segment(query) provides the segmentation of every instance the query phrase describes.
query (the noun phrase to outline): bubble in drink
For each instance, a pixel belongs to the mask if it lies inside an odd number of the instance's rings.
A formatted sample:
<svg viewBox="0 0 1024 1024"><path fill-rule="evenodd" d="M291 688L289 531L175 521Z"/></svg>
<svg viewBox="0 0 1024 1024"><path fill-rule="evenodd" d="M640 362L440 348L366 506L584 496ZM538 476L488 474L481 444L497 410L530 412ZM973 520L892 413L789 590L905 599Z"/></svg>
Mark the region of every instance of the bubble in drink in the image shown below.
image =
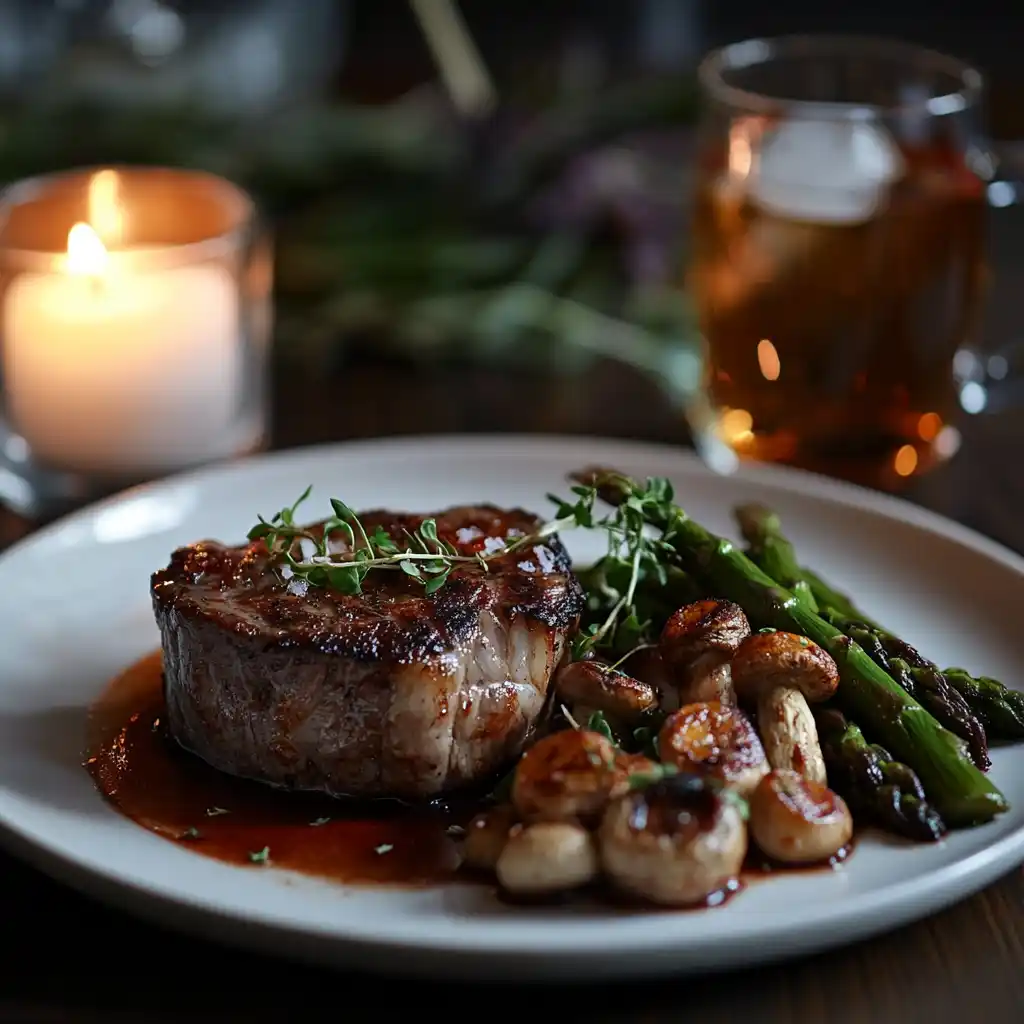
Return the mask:
<svg viewBox="0 0 1024 1024"><path fill-rule="evenodd" d="M888 189L906 173L902 156L886 130L874 124L857 122L793 121L784 120L774 127L764 141L747 186L750 200L766 212L793 220L822 224L857 224L873 218L884 203Z"/></svg>

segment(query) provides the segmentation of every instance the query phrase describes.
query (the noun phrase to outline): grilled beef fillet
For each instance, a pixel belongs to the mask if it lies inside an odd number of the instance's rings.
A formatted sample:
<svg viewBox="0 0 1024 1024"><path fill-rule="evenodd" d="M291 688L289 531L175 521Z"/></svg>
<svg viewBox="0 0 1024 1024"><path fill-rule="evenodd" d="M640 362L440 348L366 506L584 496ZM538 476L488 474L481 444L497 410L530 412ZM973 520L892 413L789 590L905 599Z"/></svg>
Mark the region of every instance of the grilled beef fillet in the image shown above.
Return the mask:
<svg viewBox="0 0 1024 1024"><path fill-rule="evenodd" d="M271 565L263 541L235 548L207 540L175 551L168 566L152 575L151 593L162 642L168 730L179 744L224 772L288 788L364 797L427 798L491 777L519 754L545 708L548 685L582 609L583 595L561 542L554 538L480 565L457 562L445 585L432 595L399 570L370 571L358 597L311 586ZM495 550L497 540L510 540L534 530L540 521L527 512L483 506L454 508L436 515L438 535L464 555ZM379 524L397 541L425 517L376 510L360 517L370 533ZM345 550L340 534L331 535L332 550Z"/></svg>

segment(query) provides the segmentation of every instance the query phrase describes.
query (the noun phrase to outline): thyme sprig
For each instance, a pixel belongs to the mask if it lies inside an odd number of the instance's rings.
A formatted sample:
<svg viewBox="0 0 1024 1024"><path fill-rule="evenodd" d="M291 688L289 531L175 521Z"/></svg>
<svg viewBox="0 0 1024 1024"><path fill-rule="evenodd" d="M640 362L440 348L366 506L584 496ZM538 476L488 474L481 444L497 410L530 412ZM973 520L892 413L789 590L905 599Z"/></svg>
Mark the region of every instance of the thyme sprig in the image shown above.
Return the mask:
<svg viewBox="0 0 1024 1024"><path fill-rule="evenodd" d="M296 525L296 512L313 490L309 486L297 500L268 519L261 516L248 533L249 541L262 540L285 578L299 578L314 586L328 587L349 595L359 595L368 572L375 570L400 571L422 584L427 596L441 589L457 564L475 563L487 570L489 562L538 545L558 533L572 528L604 533L607 551L587 577L589 598L600 610L599 620L587 623L573 642L573 656L580 659L597 648L623 653L645 646L650 640L651 622L638 603L638 587L644 583L667 585L672 546L645 527L651 508L671 508L675 492L666 478L649 478L644 488L601 517L596 516L597 489L583 482L572 485L570 499L547 495L555 507L555 516L527 535L494 543L489 550L466 556L438 535L436 521L429 517L397 538L378 525L369 530L347 504L336 498L330 499L333 514L319 527ZM339 538L345 542L340 546L331 542Z"/></svg>
<svg viewBox="0 0 1024 1024"><path fill-rule="evenodd" d="M578 500L570 506L561 502L567 513L547 522L529 534L496 543L488 550L465 556L438 535L436 519L426 518L413 530L403 530L401 537L394 537L378 525L369 531L354 511L340 499L330 498L333 515L316 528L296 524L296 512L313 491L310 485L293 504L282 509L269 519L261 516L246 536L251 541L262 540L285 579L299 578L314 586L327 587L348 595L360 595L364 579L371 570L397 570L422 583L428 596L443 587L456 564L475 563L487 570L489 561L544 542L562 529L591 524L596 493L592 487L574 486ZM345 545L332 549L332 539L341 538Z"/></svg>
<svg viewBox="0 0 1024 1024"><path fill-rule="evenodd" d="M648 511L652 506L662 509L672 508L674 489L666 478L648 478L643 489L604 516L592 522L591 527L605 532L607 540L607 553L584 575L591 612L599 612L598 618L582 628L573 645L573 656L578 659L599 648L616 655L616 666L631 654L648 647L652 638L652 620L638 600L638 588L644 583L653 583L659 590L668 584L673 550L660 536L652 535L646 525Z"/></svg>

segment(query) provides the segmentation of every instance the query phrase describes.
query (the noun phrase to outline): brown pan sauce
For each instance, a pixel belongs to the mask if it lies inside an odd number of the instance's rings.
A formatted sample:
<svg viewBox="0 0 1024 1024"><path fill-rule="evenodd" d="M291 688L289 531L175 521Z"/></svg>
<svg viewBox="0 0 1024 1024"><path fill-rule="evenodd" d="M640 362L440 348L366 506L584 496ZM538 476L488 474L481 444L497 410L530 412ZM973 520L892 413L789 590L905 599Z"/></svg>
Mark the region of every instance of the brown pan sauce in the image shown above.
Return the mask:
<svg viewBox="0 0 1024 1024"><path fill-rule="evenodd" d="M460 870L460 836L480 804L470 800L413 807L395 801L347 802L321 796L276 790L262 784L225 775L180 748L164 731L161 657L158 651L140 660L114 679L90 711L85 764L101 793L118 811L146 829L201 854L230 863L257 868L276 867L344 883L425 886L457 881L480 881L480 877ZM743 884L776 869L759 856L750 856L743 879L721 893L712 894L701 906L719 906L743 888ZM813 869L833 867L846 858L845 854ZM611 902L623 907L621 897Z"/></svg>

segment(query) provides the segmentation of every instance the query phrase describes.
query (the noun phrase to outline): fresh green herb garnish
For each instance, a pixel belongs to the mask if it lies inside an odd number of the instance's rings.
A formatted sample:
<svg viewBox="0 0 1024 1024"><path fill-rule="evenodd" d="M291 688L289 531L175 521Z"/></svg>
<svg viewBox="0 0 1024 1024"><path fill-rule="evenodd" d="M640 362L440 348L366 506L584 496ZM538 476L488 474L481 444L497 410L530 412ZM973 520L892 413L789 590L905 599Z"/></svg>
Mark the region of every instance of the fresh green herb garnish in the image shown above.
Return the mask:
<svg viewBox="0 0 1024 1024"><path fill-rule="evenodd" d="M654 763L649 771L633 773L629 776L629 786L631 790L641 790L671 776L678 774L678 770L671 764Z"/></svg>
<svg viewBox="0 0 1024 1024"><path fill-rule="evenodd" d="M594 517L593 508L598 495L595 488L581 484L572 488L575 504L555 498L559 519L572 519L573 526L604 532L607 543L606 553L587 573L589 612L598 616L598 621L588 623L578 634L573 644L573 657L577 659L598 648L618 654L617 666L628 655L648 647L655 639L652 617L637 601L639 587L646 583L658 590L668 585L672 548L662 537L651 534L646 525L646 516L651 507L664 509L673 505L674 493L670 482L661 478L650 478L643 489L598 519Z"/></svg>
<svg viewBox="0 0 1024 1024"><path fill-rule="evenodd" d="M601 558L600 600L602 619L583 628L573 642L573 657L580 658L598 646L625 652L646 646L652 639L651 617L641 613L636 602L637 586L647 580L663 588L668 581L673 551L671 541L648 531L646 521L671 511L675 492L665 478L649 478L645 485L600 518L595 517L598 489L584 482L572 486L569 500L548 494L556 509L555 516L530 534L498 545L486 552L466 556L438 536L436 520L427 518L414 530L394 538L379 526L370 531L349 506L337 498L331 498L332 516L319 528L296 525L296 512L312 491L309 486L295 502L268 519L261 516L248 533L249 541L262 540L285 578L298 578L313 586L329 587L349 596L360 594L366 574L375 569L400 571L423 584L425 593L432 594L444 585L455 564L474 563L486 568L489 561L538 544L564 530L575 528L601 531L607 539L607 553Z"/></svg>
<svg viewBox="0 0 1024 1024"><path fill-rule="evenodd" d="M638 752L655 760L659 760L658 739L658 729L647 725L634 728L632 736L634 746Z"/></svg>
<svg viewBox="0 0 1024 1024"><path fill-rule="evenodd" d="M375 854L382 855L388 853L394 849L394 844L381 844L375 847Z"/></svg>
<svg viewBox="0 0 1024 1024"><path fill-rule="evenodd" d="M604 713L600 711L595 711L589 716L585 729L601 734L614 744L618 742Z"/></svg>
<svg viewBox="0 0 1024 1024"><path fill-rule="evenodd" d="M364 578L373 569L397 570L422 583L426 594L431 595L442 587L456 564L473 562L486 568L488 561L540 543L565 527L575 525L575 519L550 521L531 534L504 543L493 551L461 556L455 547L438 537L436 520L425 518L417 528L396 539L380 527L368 531L355 512L339 499L330 498L333 515L317 530L295 524L295 515L300 505L309 497L312 488L308 487L294 504L281 510L268 520L261 516L247 534L249 541L262 540L285 578L304 579L309 585L328 587L348 595L360 595ZM341 538L345 545L339 550L331 550L331 538Z"/></svg>
<svg viewBox="0 0 1024 1024"><path fill-rule="evenodd" d="M200 831L194 826L186 829L178 838L182 840L194 840L202 837Z"/></svg>
<svg viewBox="0 0 1024 1024"><path fill-rule="evenodd" d="M251 863L266 863L269 858L269 847L266 846L257 852L249 851L248 856Z"/></svg>

